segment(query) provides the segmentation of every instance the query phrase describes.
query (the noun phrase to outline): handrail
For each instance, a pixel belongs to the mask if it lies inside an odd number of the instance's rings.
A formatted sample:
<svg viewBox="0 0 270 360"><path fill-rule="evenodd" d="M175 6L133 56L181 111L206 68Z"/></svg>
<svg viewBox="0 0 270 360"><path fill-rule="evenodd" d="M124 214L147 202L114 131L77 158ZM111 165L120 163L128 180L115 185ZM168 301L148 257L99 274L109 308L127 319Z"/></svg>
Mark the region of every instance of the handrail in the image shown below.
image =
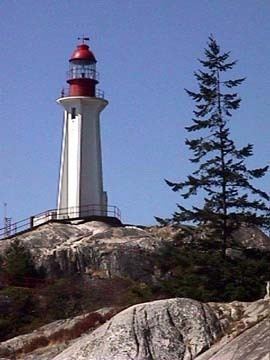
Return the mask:
<svg viewBox="0 0 270 360"><path fill-rule="evenodd" d="M99 72L93 69L89 68L84 68L78 67L80 68L74 68L73 66L73 68L67 71L67 78L68 80L77 79L89 79L99 81Z"/></svg>
<svg viewBox="0 0 270 360"><path fill-rule="evenodd" d="M95 91L95 97L98 98L104 99L105 96L104 91L98 88L96 88Z"/></svg>
<svg viewBox="0 0 270 360"><path fill-rule="evenodd" d="M3 240L14 236L19 233L32 229L42 224L55 220L61 221L62 220L70 220L81 219L91 217L110 217L115 218L121 221L121 213L119 208L115 206L110 205L104 206L96 204L91 204L78 207L72 207L57 209L53 209L47 210L35 215L11 224L7 227L0 228L0 239Z"/></svg>

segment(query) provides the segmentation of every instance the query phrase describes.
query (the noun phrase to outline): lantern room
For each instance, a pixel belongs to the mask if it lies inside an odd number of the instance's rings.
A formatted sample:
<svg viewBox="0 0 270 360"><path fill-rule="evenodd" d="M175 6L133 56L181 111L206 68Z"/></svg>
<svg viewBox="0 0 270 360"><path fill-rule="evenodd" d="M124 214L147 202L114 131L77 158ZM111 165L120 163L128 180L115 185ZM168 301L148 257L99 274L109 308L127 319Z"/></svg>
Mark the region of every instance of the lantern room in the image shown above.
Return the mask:
<svg viewBox="0 0 270 360"><path fill-rule="evenodd" d="M69 84L69 96L81 96L96 97L96 85L98 82L98 74L96 70L96 65L97 61L93 53L90 49L88 45L84 43L78 45L74 51L69 61L70 65L69 67L67 83Z"/></svg>

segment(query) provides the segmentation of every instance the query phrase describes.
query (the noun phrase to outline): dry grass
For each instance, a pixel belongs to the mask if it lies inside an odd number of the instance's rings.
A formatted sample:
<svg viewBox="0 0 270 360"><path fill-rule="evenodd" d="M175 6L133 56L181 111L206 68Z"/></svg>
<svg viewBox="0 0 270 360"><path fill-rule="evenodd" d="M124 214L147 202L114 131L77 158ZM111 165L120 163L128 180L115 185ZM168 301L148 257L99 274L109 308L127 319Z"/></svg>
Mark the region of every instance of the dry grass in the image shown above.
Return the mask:
<svg viewBox="0 0 270 360"><path fill-rule="evenodd" d="M93 312L88 314L83 318L79 322L75 323L73 327L68 329L61 329L53 333L49 336L40 335L32 339L28 342L24 344L21 348L15 350L11 348L6 348L2 350L0 356L10 359L12 355L13 356L18 356L20 357L24 354L30 353L37 349L48 346L48 345L68 341L77 338L88 331L93 330L100 325L107 321L119 311L119 310L112 310L106 314L102 315L97 312Z"/></svg>

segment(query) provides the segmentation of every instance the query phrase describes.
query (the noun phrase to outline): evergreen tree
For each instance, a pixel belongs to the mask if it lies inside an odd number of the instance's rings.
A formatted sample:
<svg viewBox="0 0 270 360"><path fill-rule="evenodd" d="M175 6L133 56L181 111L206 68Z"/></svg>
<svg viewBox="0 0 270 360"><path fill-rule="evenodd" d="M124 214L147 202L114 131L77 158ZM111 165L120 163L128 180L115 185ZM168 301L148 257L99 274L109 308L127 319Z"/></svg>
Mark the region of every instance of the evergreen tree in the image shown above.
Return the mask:
<svg viewBox="0 0 270 360"><path fill-rule="evenodd" d="M197 195L200 190L204 197L203 207L194 206L190 210L179 204L178 209L173 215L172 222L177 223L188 221L207 226L209 232L214 236L222 240L224 257L228 239L232 231L242 223L259 226L269 226L269 208L267 204L270 198L268 194L252 185L253 180L263 177L268 170L268 166L251 170L245 164L246 159L253 155L253 145L249 144L238 149L230 136L229 124L233 111L239 108L241 100L234 89L246 79L242 78L231 80L225 79L227 72L233 68L237 61L230 61L230 52L222 53L215 39L211 36L205 50L205 58L199 61L204 69L194 73L199 86L198 92L186 90L187 94L195 101L194 117L191 126L186 127L187 132L199 134L197 138L187 139L186 144L193 153L193 157L189 160L198 167L185 181L177 183L165 180L173 191L179 191L184 199Z"/></svg>
<svg viewBox="0 0 270 360"><path fill-rule="evenodd" d="M3 260L3 270L8 280L11 285L23 285L27 277L33 278L38 276L38 274L34 267L30 253L18 240L14 240L7 249L4 255Z"/></svg>

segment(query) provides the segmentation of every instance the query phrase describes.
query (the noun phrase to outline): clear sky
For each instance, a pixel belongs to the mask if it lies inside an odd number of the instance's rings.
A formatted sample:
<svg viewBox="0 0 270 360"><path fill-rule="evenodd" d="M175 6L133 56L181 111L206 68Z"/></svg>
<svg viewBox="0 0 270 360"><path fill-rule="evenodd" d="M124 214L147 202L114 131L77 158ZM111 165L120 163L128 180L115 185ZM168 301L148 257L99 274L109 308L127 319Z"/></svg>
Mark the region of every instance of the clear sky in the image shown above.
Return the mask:
<svg viewBox="0 0 270 360"><path fill-rule="evenodd" d="M172 192L163 179L182 180L192 171L188 160L190 154L184 143L187 133L183 128L191 123L193 104L183 89L195 90L197 85L192 73L200 66L197 59L201 57L209 35L213 33L222 49L231 51L232 58L239 60L233 75L248 78L239 89L243 102L232 120L232 136L240 146L249 142L254 144L254 157L249 161L250 166L263 166L270 161L270 68L270 2L266 0L81 0L0 0L1 23L0 90L1 118L0 145L0 205L8 202L8 215L16 221L47 209L56 208L56 203L62 124L62 108L54 102L65 83L69 57L76 45L78 36L83 33L91 38L90 45L96 56L101 77L100 86L109 102L101 117L104 186L108 193L109 203L118 206L122 211L124 223L153 224L155 216L168 217L176 208L176 203L182 201L179 195ZM270 179L269 173L259 184L264 190L269 191Z"/></svg>

